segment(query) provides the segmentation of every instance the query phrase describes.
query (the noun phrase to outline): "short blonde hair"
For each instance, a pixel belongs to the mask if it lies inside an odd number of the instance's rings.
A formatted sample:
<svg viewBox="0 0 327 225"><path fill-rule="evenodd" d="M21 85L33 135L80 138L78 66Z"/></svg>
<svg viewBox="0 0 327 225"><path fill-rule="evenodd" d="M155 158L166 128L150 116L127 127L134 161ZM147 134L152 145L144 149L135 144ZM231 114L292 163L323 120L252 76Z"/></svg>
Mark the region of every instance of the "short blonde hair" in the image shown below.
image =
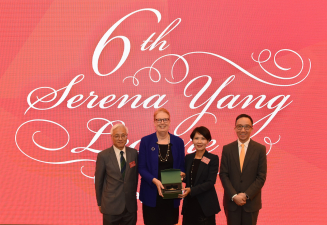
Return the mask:
<svg viewBox="0 0 327 225"><path fill-rule="evenodd" d="M127 135L128 133L128 129L124 124L120 123L117 123L119 124L115 124L114 127L113 125L110 131L111 136L113 132L116 128L120 127L124 127L126 131Z"/></svg>
<svg viewBox="0 0 327 225"><path fill-rule="evenodd" d="M163 112L167 114L168 114L170 120L170 114L168 110L164 108L160 108L158 109L154 112L154 122L156 118L156 117L159 112Z"/></svg>

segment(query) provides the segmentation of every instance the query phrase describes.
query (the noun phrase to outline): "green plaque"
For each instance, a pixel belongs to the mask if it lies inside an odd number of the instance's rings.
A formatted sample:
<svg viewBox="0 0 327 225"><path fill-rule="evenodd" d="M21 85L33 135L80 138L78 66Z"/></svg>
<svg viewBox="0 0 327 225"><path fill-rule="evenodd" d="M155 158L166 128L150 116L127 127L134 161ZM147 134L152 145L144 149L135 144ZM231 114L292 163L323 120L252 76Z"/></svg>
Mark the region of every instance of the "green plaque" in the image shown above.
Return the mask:
<svg viewBox="0 0 327 225"><path fill-rule="evenodd" d="M161 181L165 189L162 190L164 200L165 199L171 199L178 198L178 194L182 194L182 185L180 173L182 172L178 169L168 169L166 170L162 170L161 173Z"/></svg>

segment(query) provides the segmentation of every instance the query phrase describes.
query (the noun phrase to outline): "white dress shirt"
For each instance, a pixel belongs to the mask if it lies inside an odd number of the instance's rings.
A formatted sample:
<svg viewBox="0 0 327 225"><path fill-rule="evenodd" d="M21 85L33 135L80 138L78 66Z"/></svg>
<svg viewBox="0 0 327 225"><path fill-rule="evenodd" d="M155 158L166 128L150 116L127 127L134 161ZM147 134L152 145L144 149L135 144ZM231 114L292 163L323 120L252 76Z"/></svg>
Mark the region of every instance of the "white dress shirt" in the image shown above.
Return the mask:
<svg viewBox="0 0 327 225"><path fill-rule="evenodd" d="M125 159L126 162L126 150L124 146L123 150L121 150L117 148L113 145L114 150L116 155L119 167L120 171L121 169L121 164L120 160L121 156L120 152L122 151L124 152L123 156Z"/></svg>

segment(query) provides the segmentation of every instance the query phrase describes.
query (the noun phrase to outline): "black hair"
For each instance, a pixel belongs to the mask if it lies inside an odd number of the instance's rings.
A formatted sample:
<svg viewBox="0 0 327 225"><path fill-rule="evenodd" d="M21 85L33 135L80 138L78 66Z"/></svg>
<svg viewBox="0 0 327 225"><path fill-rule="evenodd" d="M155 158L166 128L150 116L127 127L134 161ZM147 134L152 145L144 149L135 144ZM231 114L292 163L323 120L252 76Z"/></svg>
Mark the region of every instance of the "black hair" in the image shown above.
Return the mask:
<svg viewBox="0 0 327 225"><path fill-rule="evenodd" d="M241 114L238 116L237 117L235 121L235 126L237 121L237 120L244 117L250 119L251 123L252 126L253 124L253 120L249 115L245 114Z"/></svg>
<svg viewBox="0 0 327 225"><path fill-rule="evenodd" d="M199 126L201 127L196 127L192 132L190 136L190 137L193 141L193 139L196 133L198 133L202 135L210 142L211 140L211 135L209 129L203 126Z"/></svg>

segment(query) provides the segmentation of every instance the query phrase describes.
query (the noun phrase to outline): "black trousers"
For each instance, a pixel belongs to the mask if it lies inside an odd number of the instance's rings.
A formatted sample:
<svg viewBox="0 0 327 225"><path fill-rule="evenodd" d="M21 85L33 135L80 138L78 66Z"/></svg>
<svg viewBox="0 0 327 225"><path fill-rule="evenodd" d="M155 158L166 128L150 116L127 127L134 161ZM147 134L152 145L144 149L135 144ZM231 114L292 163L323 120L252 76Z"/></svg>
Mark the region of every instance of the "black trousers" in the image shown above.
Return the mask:
<svg viewBox="0 0 327 225"><path fill-rule="evenodd" d="M225 212L227 220L227 225L256 225L259 212L260 211L250 212L245 212L242 206L238 206L236 211L230 211L226 208L225 207Z"/></svg>
<svg viewBox="0 0 327 225"><path fill-rule="evenodd" d="M136 225L137 219L137 212L130 213L125 209L123 213L119 215L113 215L103 214L103 225Z"/></svg>
<svg viewBox="0 0 327 225"><path fill-rule="evenodd" d="M200 217L195 220L185 219L185 217L183 217L183 220L182 225L216 225L216 223L215 216L217 215L211 215L213 216L205 217Z"/></svg>

